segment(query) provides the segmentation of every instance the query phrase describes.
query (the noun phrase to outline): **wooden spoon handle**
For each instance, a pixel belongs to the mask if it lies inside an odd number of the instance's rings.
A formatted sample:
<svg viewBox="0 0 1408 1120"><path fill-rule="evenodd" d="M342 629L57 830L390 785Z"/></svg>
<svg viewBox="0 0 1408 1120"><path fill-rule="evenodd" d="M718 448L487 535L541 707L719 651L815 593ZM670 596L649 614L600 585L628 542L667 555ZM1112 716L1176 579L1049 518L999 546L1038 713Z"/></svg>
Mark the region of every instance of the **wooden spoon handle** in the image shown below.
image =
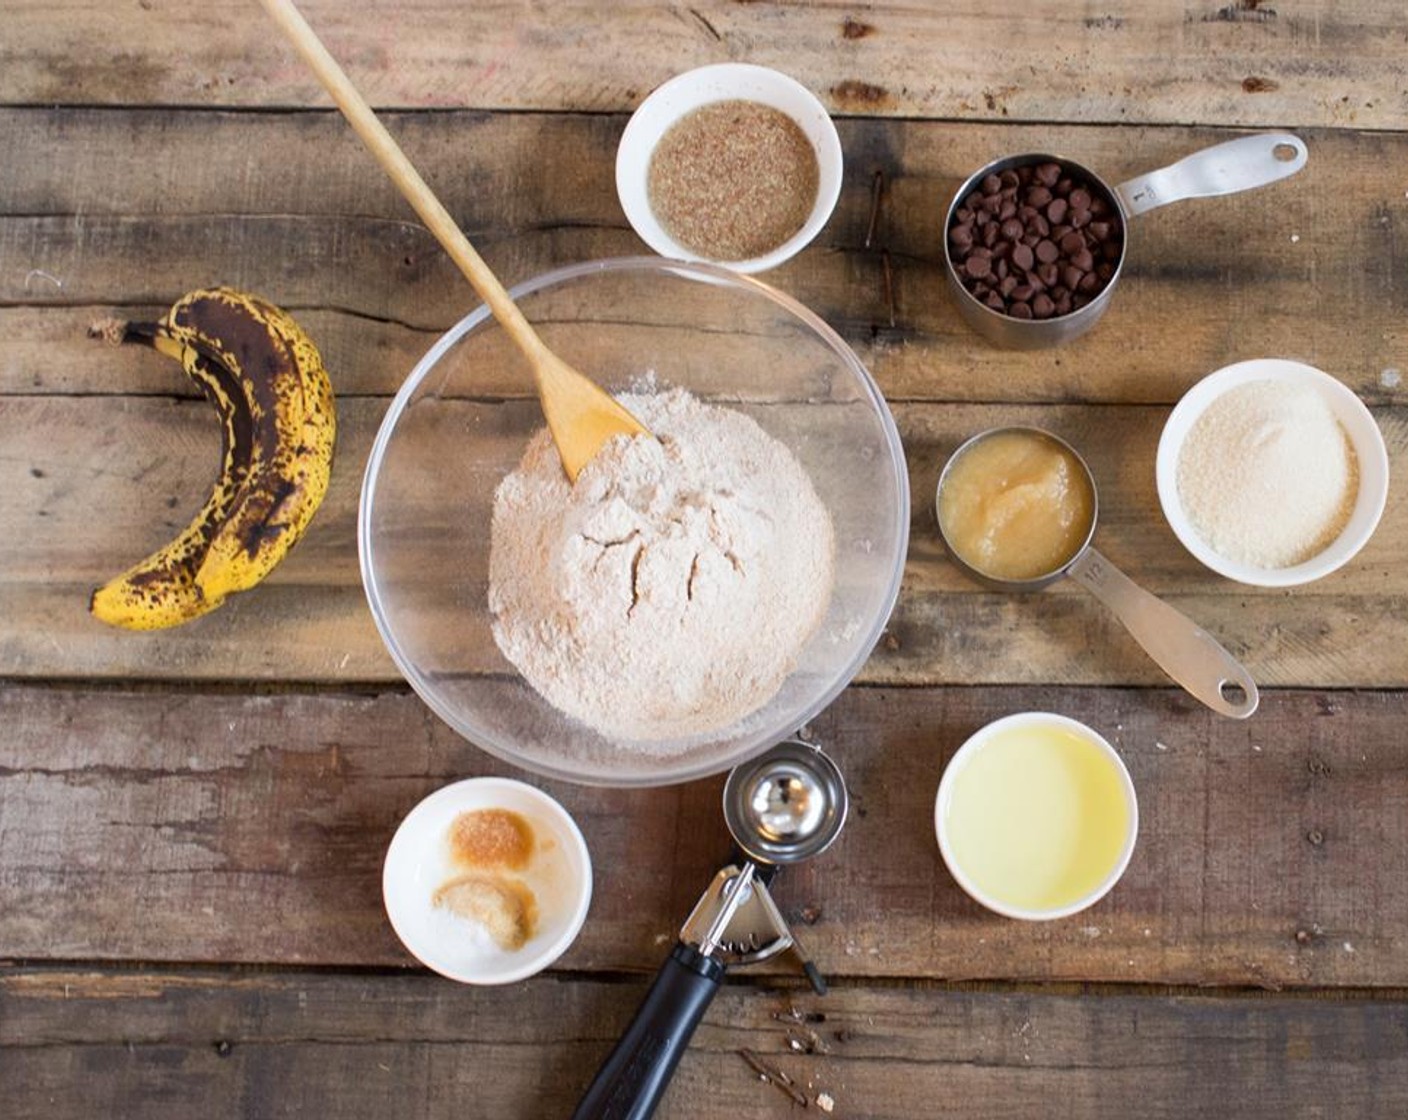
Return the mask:
<svg viewBox="0 0 1408 1120"><path fill-rule="evenodd" d="M291 0L259 0L304 59L365 144L517 345L533 359L545 352L545 346L502 285L340 67Z"/></svg>

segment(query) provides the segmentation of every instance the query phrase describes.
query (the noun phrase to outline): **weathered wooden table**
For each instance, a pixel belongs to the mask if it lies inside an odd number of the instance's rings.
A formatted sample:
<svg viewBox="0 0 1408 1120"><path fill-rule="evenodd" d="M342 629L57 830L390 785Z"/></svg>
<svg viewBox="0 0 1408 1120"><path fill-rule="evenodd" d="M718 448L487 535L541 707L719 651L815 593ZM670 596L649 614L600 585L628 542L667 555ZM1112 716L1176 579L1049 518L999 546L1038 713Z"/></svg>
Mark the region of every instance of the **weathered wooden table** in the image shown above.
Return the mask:
<svg viewBox="0 0 1408 1120"><path fill-rule="evenodd" d="M309 14L498 271L513 282L566 262L641 251L613 195L612 154L630 107L672 72L728 58L776 65L814 88L838 117L848 169L840 207L816 245L767 278L818 311L856 347L893 405L910 459L915 511L904 590L887 636L855 684L812 727L844 765L855 796L854 821L833 853L780 879L779 898L835 987L818 1000L784 962L732 977L685 1059L662 1116L769 1117L796 1108L737 1055L754 1050L845 1116L1404 1116L1408 1095L1408 506L1397 484L1376 538L1352 565L1292 593L1241 588L1207 573L1180 548L1158 512L1151 464L1163 417L1205 372L1246 356L1287 355L1330 369L1375 410L1400 479L1408 469L1408 19L1399 0L984 5L308 3ZM9 1L0 24L0 940L0 1112L7 1117L564 1116L623 1027L673 933L727 848L714 780L656 793L549 787L581 821L597 863L596 899L583 935L554 971L505 990L463 988L413 967L382 915L379 864L396 821L429 790L466 775L510 771L445 729L400 681L374 631L359 582L354 542L357 491L373 430L410 365L472 302L466 288L254 5ZM217 427L173 364L87 340L94 317L159 313L181 291L218 281L258 290L295 311L325 349L343 424L331 492L308 537L264 586L187 628L147 636L109 631L86 615L88 590L164 539L201 499L216 457ZM998 353L964 330L943 288L939 220L958 181L998 153L1060 149L1118 180L1252 127L1295 128L1312 151L1301 176L1260 193L1169 208L1142 218L1120 297L1093 336L1055 353ZM1105 612L1073 586L1006 598L968 584L942 559L929 504L940 461L966 434L999 421L1036 421L1069 437L1086 453L1103 491L1102 549L1223 639L1265 685L1261 712L1247 724L1215 719L1172 688ZM1079 917L1040 926L999 920L966 899L941 866L930 829L933 794L946 758L987 719L1035 707L1080 717L1116 742L1140 790L1143 832L1131 868L1112 896Z"/></svg>

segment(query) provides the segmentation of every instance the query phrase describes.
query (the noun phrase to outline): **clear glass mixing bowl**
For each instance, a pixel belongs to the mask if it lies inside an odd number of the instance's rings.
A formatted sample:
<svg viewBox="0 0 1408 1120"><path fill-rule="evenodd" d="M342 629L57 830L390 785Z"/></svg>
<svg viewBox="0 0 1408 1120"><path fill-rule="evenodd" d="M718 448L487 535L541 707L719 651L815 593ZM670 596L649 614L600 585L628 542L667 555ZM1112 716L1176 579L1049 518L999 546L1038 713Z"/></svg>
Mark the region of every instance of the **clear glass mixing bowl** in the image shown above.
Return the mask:
<svg viewBox="0 0 1408 1120"><path fill-rule="evenodd" d="M755 280L716 267L646 257L593 262L556 270L514 288L512 295L552 349L611 390L684 387L703 400L740 409L790 448L807 470L834 523L835 586L827 615L778 693L761 710L709 736L665 741L612 741L557 711L521 678L495 645L487 602L491 512L495 488L543 422L526 365L483 305L438 340L397 393L373 446L363 485L358 528L362 575L376 624L401 672L430 707L462 736L498 757L549 777L594 784L654 785L694 779L731 767L792 734L841 692L868 657L895 603L906 553L909 513L908 482L901 445L892 417L873 380L848 346L825 323L794 300Z"/></svg>

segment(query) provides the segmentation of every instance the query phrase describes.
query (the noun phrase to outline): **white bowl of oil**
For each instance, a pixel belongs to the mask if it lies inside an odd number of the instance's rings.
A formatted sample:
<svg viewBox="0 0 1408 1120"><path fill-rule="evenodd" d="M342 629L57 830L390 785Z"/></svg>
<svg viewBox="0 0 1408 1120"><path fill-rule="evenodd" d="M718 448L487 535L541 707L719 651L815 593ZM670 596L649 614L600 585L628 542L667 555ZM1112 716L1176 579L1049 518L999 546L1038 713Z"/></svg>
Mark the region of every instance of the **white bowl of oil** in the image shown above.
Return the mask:
<svg viewBox="0 0 1408 1120"><path fill-rule="evenodd" d="M1134 851L1138 828L1137 800L1132 780L1120 756L1102 736L1081 722L1053 713L1031 712L1009 715L980 729L961 746L945 769L936 798L935 825L940 852L951 874L965 893L990 910L1010 918L1036 921L1062 918L1081 911L1102 899L1122 876Z"/></svg>

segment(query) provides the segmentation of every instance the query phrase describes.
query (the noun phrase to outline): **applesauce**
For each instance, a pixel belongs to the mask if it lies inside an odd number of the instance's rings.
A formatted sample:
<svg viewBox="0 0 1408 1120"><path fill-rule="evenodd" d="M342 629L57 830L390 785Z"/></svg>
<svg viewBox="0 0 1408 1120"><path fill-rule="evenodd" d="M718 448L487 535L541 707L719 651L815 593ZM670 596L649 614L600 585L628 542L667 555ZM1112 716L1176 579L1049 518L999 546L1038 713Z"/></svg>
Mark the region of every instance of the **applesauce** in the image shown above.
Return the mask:
<svg viewBox="0 0 1408 1120"><path fill-rule="evenodd" d="M997 580L1027 581L1056 573L1074 559L1090 535L1095 513L1095 495L1087 470L1071 450L1056 439L1032 429L1008 429L978 439L960 450L944 472L938 496L938 515L945 542L960 560L981 574Z"/></svg>

